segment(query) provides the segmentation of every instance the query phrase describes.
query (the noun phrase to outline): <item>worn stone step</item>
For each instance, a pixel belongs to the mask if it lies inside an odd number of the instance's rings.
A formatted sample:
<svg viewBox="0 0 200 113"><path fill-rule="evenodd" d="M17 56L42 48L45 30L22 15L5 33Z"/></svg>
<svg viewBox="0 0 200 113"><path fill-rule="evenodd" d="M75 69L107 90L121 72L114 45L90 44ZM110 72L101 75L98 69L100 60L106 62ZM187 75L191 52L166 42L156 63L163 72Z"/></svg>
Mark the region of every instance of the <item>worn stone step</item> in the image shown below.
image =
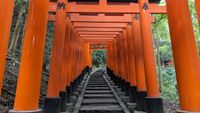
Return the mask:
<svg viewBox="0 0 200 113"><path fill-rule="evenodd" d="M130 97L128 96L122 96L122 101L123 99L124 103L128 103L130 101Z"/></svg>
<svg viewBox="0 0 200 113"><path fill-rule="evenodd" d="M113 92L109 90L86 90L85 94L109 94Z"/></svg>
<svg viewBox="0 0 200 113"><path fill-rule="evenodd" d="M86 90L109 90L111 88L107 87L87 87Z"/></svg>
<svg viewBox="0 0 200 113"><path fill-rule="evenodd" d="M110 94L86 94L85 93L84 98L103 98L101 99L106 98L114 98L114 95Z"/></svg>
<svg viewBox="0 0 200 113"><path fill-rule="evenodd" d="M105 82L88 82L88 84L108 84Z"/></svg>
<svg viewBox="0 0 200 113"><path fill-rule="evenodd" d="M118 105L103 104L98 104L100 105L85 105L81 106L80 111L80 113L123 113L123 112L122 108Z"/></svg>
<svg viewBox="0 0 200 113"><path fill-rule="evenodd" d="M84 99L82 103L83 104L118 104L117 100L113 98L103 99L96 98L92 99Z"/></svg>
<svg viewBox="0 0 200 113"><path fill-rule="evenodd" d="M108 85L105 83L88 83L88 85Z"/></svg>
<svg viewBox="0 0 200 113"><path fill-rule="evenodd" d="M108 84L105 82L90 82L87 84Z"/></svg>
<svg viewBox="0 0 200 113"><path fill-rule="evenodd" d="M106 81L104 79L100 78L96 79L91 79L88 81Z"/></svg>
<svg viewBox="0 0 200 113"><path fill-rule="evenodd" d="M108 85L87 85L87 87L108 87Z"/></svg>

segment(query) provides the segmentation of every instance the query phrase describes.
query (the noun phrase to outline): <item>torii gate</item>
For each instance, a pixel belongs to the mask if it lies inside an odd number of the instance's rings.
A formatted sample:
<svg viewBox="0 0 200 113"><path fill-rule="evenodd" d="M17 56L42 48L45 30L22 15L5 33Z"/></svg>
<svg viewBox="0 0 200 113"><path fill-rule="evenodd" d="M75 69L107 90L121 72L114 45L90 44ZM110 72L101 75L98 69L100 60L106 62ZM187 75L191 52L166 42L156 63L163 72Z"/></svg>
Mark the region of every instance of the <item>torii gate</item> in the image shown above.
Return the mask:
<svg viewBox="0 0 200 113"><path fill-rule="evenodd" d="M148 0L139 0L138 3L131 3L127 5L113 4L112 5L108 4L106 0L100 0L99 4L90 5L73 2L67 2L64 0L58 0L57 3L53 3L46 0L31 0L30 3L23 48L21 62L14 108L14 110L9 113L40 113L41 111L38 106L43 57L44 53L45 37L46 28L48 17L49 19L48 13L56 13L55 20L55 30L53 50L47 98L46 98L44 106L44 113L50 113L48 112L59 113L60 111L65 111L65 99L66 93L71 91L71 83L89 63L88 50L89 52L89 44L85 43L80 37L80 35L91 35L114 34L118 36L114 38L107 44L108 56L108 69L113 71L116 77L120 78L122 82L128 86L130 82L132 94L136 94L140 96L135 99L140 111L144 109L144 103L139 103L145 101L139 101L146 99L147 101L147 113L162 113L162 103L159 94L158 85L156 77L155 60L152 41L151 21L150 14L166 14L166 8L169 19L169 24L174 58L177 76L178 85L181 108L182 111L178 111L179 113L190 112L200 112L200 89L199 70L200 68L193 30L187 0L166 0L167 6L159 6L153 2L149 4ZM82 14L86 13L111 14L140 14L140 16L135 16L130 23L129 21L126 27L108 28L95 28L94 26L84 27L74 27L76 22L72 23L70 20L70 16L66 18L66 13L72 14L77 13ZM13 8L13 0L0 0L0 22L2 26L0 28L0 47L1 57L0 66L1 70L0 75L0 83L2 87L3 73L5 63L9 34L9 30ZM195 0L199 19L200 12L199 9L199 1ZM122 67L117 67L116 63L120 63ZM127 69L135 65L135 68L129 69ZM135 101L133 97L131 101ZM77 66L76 69L72 66ZM129 49L130 47L135 49ZM130 70L127 72L124 70ZM129 40L134 40L133 42Z"/></svg>

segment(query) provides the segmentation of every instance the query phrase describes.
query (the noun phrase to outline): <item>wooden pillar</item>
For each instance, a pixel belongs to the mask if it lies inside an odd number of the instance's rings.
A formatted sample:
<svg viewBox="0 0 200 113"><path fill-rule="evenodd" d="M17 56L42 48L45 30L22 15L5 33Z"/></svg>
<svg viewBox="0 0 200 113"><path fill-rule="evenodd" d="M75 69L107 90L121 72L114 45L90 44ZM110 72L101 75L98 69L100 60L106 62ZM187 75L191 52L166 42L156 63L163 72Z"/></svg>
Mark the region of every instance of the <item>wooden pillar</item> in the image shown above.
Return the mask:
<svg viewBox="0 0 200 113"><path fill-rule="evenodd" d="M127 37L127 41L126 39L127 44L127 48L128 52L127 51L128 61L128 65L127 69L129 70L128 77L129 75L128 79L129 81L130 82L126 83L126 88L127 90L126 89L127 94L131 97L130 100L131 102L135 102L135 95L132 94L135 94L136 90L135 90L134 90L135 88L137 84L136 81L135 65L134 52L133 43L133 39L132 24L130 23L128 23L126 27ZM133 93L133 89L134 91Z"/></svg>
<svg viewBox="0 0 200 113"><path fill-rule="evenodd" d="M4 76L5 67L7 52L9 39L10 37L10 31L12 18L14 5L14 1L12 0L0 0L0 11L1 9L0 18L0 26L1 24L0 29L0 54L1 52L0 57L1 61L0 62L0 94L1 96L3 82Z"/></svg>
<svg viewBox="0 0 200 113"><path fill-rule="evenodd" d="M110 69L109 56L109 44L107 42L106 49L106 55L107 67L109 67Z"/></svg>
<svg viewBox="0 0 200 113"><path fill-rule="evenodd" d="M135 60L134 46L133 37L133 28L132 23L128 23L126 28L127 32L127 37L128 41L127 39L128 48L129 52L128 51L129 61L129 69L130 87L129 91L130 89L130 102L131 102L135 103L136 101L136 92L137 88L136 75Z"/></svg>
<svg viewBox="0 0 200 113"><path fill-rule="evenodd" d="M144 53L144 57L145 67L146 76L147 94L148 98L147 99L147 112L156 113L163 113L162 100L159 96L159 90L157 78L156 73L156 66L154 53L153 42L152 31L151 27L151 23L149 7L149 1L147 0L139 0L140 17L141 31L142 40ZM155 104L154 106L155 103L157 107L158 105L158 108L154 108Z"/></svg>
<svg viewBox="0 0 200 113"><path fill-rule="evenodd" d="M70 44L70 48L69 61L69 68L70 74L69 72L70 79L69 77L70 84L72 82L73 78L72 79L73 73L73 62L74 58L73 60L74 56L73 57L74 49L74 35L75 35L74 31L75 33L74 28L72 28L71 31Z"/></svg>
<svg viewBox="0 0 200 113"><path fill-rule="evenodd" d="M120 34L116 39L117 46L118 60L118 75L122 80L122 70L121 63L122 65L121 56L122 58L121 53L120 40Z"/></svg>
<svg viewBox="0 0 200 113"><path fill-rule="evenodd" d="M45 43L46 31L48 15L48 11L49 1L47 0L31 0L30 3L28 15L27 20L26 29L25 33L23 49L22 51L21 64L19 72L17 88L15 99L14 110L9 112L12 113L20 113L24 112L35 113L40 113L41 111L42 110L38 110L40 90L41 77L42 73L42 68L44 53Z"/></svg>
<svg viewBox="0 0 200 113"><path fill-rule="evenodd" d="M194 112L200 112L200 82L200 76L199 69L200 69L198 53L197 52L197 48L195 40L194 31L193 32L192 22L190 14L187 0L177 0L175 1L167 0L167 6L169 25L171 37L172 47L173 52L176 71L176 76L178 84L178 88L180 101L181 110L183 110L184 111L179 111L180 113L185 112L183 113ZM181 10L184 13L180 13Z"/></svg>
<svg viewBox="0 0 200 113"><path fill-rule="evenodd" d="M93 58L92 60L92 49L89 49L89 59L88 57L89 62L89 66L91 69L93 64L92 63Z"/></svg>
<svg viewBox="0 0 200 113"><path fill-rule="evenodd" d="M66 78L66 82L65 80L66 87L69 87L70 83L70 49L71 51L70 46L71 40L70 40L72 35L71 32L71 24L69 20L67 20L67 24L68 23L66 27L65 42L66 43L65 46L65 51L64 49L65 53L65 57L62 58L65 59L65 64L66 62L65 68L62 70L65 72Z"/></svg>
<svg viewBox="0 0 200 113"><path fill-rule="evenodd" d="M113 52L113 41L109 42L110 49L109 47L110 51L110 63L111 61L110 65L112 66L110 66L113 72L113 75L115 71L114 66L113 55L114 57Z"/></svg>
<svg viewBox="0 0 200 113"><path fill-rule="evenodd" d="M123 56L124 64L123 62L124 66L123 64L124 69L123 67L124 71L123 69L124 74L123 77L124 75L124 80L122 80L122 91L124 91L126 96L129 96L130 92L130 81L128 80L130 80L129 76L130 78L129 74L129 70L130 72L129 67L129 60L128 53L129 55L128 50L127 37L127 33L125 28L123 28L122 31L122 42Z"/></svg>
<svg viewBox="0 0 200 113"><path fill-rule="evenodd" d="M118 76L119 75L119 71L118 66L119 65L118 62L118 57L117 44L117 40L116 37L113 41L113 50L114 58L115 66L114 64L115 68L115 75Z"/></svg>
<svg viewBox="0 0 200 113"><path fill-rule="evenodd" d="M200 27L200 0L195 0L195 5L198 19L199 25Z"/></svg>
<svg viewBox="0 0 200 113"><path fill-rule="evenodd" d="M89 50L90 52L90 44L88 43L84 43L85 47L84 45L84 49L87 49L83 52L86 52L83 54L87 55L85 56L86 58L86 65L89 66L90 64L89 58L90 54Z"/></svg>
<svg viewBox="0 0 200 113"><path fill-rule="evenodd" d="M64 47L63 52L62 63L60 71L61 71L60 74L61 77L60 82L60 90L61 106L61 110L59 111L64 112L66 112L67 108L66 107L68 92L66 89L68 89L70 81L69 83L69 79L68 74L69 68L68 70L69 63L68 65L69 61L68 59L69 57L69 43L71 28L69 19L66 19L66 25L65 34Z"/></svg>
<svg viewBox="0 0 200 113"><path fill-rule="evenodd" d="M135 66L135 57L133 41L133 37L132 24L130 23L129 22L126 28L127 32L127 37L128 51L127 56L128 54L129 59L128 64L129 62L129 68L128 66L129 72L129 77L130 85L133 86L137 86L136 79L136 75L135 71L136 73Z"/></svg>
<svg viewBox="0 0 200 113"><path fill-rule="evenodd" d="M128 66L129 66L128 63L128 57L127 44L127 35L126 30L127 29L123 28L122 33L122 44L123 54L124 58L123 56L124 62L124 77L126 78L124 78L126 81L127 83L129 78L128 73L129 73Z"/></svg>
<svg viewBox="0 0 200 113"><path fill-rule="evenodd" d="M67 74L68 68L67 66L68 62L69 48L69 41L71 28L70 30L70 23L68 19L66 22L66 29L65 34L64 47L62 60L61 71L61 76L60 87L60 91L65 92L66 88L66 84L69 84L67 78Z"/></svg>
<svg viewBox="0 0 200 113"><path fill-rule="evenodd" d="M66 6L66 1L64 0L58 0L57 3L58 4L57 7L56 14L55 27L53 43L52 54L51 62L50 67L50 72L48 84L47 98L45 98L44 109L44 113L48 113L50 111L55 113L59 113L60 111L61 104L60 103L61 100L60 95L60 90L61 74L61 70L63 54L65 37L65 33L66 23L65 25L66 19L66 14L65 10Z"/></svg>
<svg viewBox="0 0 200 113"><path fill-rule="evenodd" d="M140 26L139 15L134 15L132 22L133 28L133 39L134 45L133 43L134 47L135 59L136 68L136 72L137 86L137 91L142 91L146 92L146 86L145 73L144 62L143 49L141 37Z"/></svg>
<svg viewBox="0 0 200 113"><path fill-rule="evenodd" d="M146 85L145 72L144 62L143 49L141 37L140 26L139 14L135 14L137 15L133 15L132 19L133 31L134 52L135 56L135 61L136 75L137 87L135 88L133 88L133 94L136 94L132 96L136 97L137 96L136 100L137 110L142 111L144 111L146 109L145 102L144 104L145 100L145 99L147 95Z"/></svg>
<svg viewBox="0 0 200 113"><path fill-rule="evenodd" d="M69 60L68 65L68 72L69 70L68 75L68 83L69 81L67 88L66 88L68 93L67 94L67 102L71 102L70 98L72 95L73 91L72 86L73 88L72 84L73 80L73 75L74 63L73 65L74 57L73 53L74 55L74 49L75 51L74 46L74 38L75 32L73 27L71 27L70 35L69 40L69 49L68 62ZM70 25L72 26L71 23Z"/></svg>
<svg viewBox="0 0 200 113"><path fill-rule="evenodd" d="M122 34L121 32L119 38L119 42L120 46L119 44L120 52L120 63L119 67L121 70L121 79L124 80L125 80L125 71L124 73L125 67L125 62L124 55L123 42L122 44L123 41Z"/></svg>

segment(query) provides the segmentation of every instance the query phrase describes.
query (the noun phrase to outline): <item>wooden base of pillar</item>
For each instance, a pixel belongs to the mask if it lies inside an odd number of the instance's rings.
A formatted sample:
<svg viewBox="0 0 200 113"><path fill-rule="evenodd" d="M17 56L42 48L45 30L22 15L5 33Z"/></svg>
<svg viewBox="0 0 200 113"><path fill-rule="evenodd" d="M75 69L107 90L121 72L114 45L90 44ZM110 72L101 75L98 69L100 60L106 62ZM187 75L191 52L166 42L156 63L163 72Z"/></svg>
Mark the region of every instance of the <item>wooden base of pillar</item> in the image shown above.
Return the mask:
<svg viewBox="0 0 200 113"><path fill-rule="evenodd" d="M61 103L61 98L59 97L55 98L51 98L47 97L46 99L45 97L44 104L43 113L60 113Z"/></svg>
<svg viewBox="0 0 200 113"><path fill-rule="evenodd" d="M125 92L126 85L125 84L125 80L123 80L125 79L121 80L121 86L120 87L122 92Z"/></svg>
<svg viewBox="0 0 200 113"><path fill-rule="evenodd" d="M130 96L130 82L125 82L125 88L126 86L125 90L125 94L126 96Z"/></svg>
<svg viewBox="0 0 200 113"><path fill-rule="evenodd" d="M66 90L67 100L66 98L68 104L69 102L70 104L70 96L71 98L70 91L70 86L66 86Z"/></svg>
<svg viewBox="0 0 200 113"><path fill-rule="evenodd" d="M61 93L60 91L61 104L60 112L66 112L67 106L66 107L67 99L67 93L63 91Z"/></svg>
<svg viewBox="0 0 200 113"><path fill-rule="evenodd" d="M146 100L146 105L147 107L146 112L149 113L164 113L163 106L162 98L151 98L147 97Z"/></svg>
<svg viewBox="0 0 200 113"><path fill-rule="evenodd" d="M145 91L137 91L136 94L137 95L136 98L136 110L139 111L146 111L146 102L147 92Z"/></svg>
<svg viewBox="0 0 200 113"><path fill-rule="evenodd" d="M42 113L42 110L40 109L36 110L32 110L28 111L17 111L11 110L7 113Z"/></svg>
<svg viewBox="0 0 200 113"><path fill-rule="evenodd" d="M137 86L130 86L130 102L135 103L136 102L137 92Z"/></svg>

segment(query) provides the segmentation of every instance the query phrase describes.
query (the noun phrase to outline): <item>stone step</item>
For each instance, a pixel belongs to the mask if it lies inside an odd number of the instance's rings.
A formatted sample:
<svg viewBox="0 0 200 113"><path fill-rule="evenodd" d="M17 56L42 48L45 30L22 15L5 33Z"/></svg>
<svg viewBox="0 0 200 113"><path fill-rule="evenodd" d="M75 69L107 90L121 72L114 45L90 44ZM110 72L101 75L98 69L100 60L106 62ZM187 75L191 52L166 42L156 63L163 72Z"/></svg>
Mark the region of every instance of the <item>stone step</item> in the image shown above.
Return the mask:
<svg viewBox="0 0 200 113"><path fill-rule="evenodd" d="M103 104L98 104L100 105L85 105L81 106L80 111L78 112L83 113L123 113L123 112L122 108L118 105Z"/></svg>
<svg viewBox="0 0 200 113"><path fill-rule="evenodd" d="M87 87L108 87L108 85L87 85Z"/></svg>
<svg viewBox="0 0 200 113"><path fill-rule="evenodd" d="M90 82L87 84L108 84L105 82Z"/></svg>
<svg viewBox="0 0 200 113"><path fill-rule="evenodd" d="M92 99L84 99L82 103L83 104L118 104L117 100L113 98L103 99L96 98Z"/></svg>
<svg viewBox="0 0 200 113"><path fill-rule="evenodd" d="M107 83L88 83L88 85L107 85Z"/></svg>
<svg viewBox="0 0 200 113"><path fill-rule="evenodd" d="M86 90L109 90L111 88L107 87L87 87Z"/></svg>
<svg viewBox="0 0 200 113"><path fill-rule="evenodd" d="M105 98L114 98L114 95L110 94L86 94L85 93L84 98L100 98L104 99Z"/></svg>
<svg viewBox="0 0 200 113"><path fill-rule="evenodd" d="M108 94L113 93L109 90L88 90L84 93L87 94Z"/></svg>
<svg viewBox="0 0 200 113"><path fill-rule="evenodd" d="M96 82L101 81L106 81L103 79L100 78L96 79L91 79L88 81L98 81Z"/></svg>

